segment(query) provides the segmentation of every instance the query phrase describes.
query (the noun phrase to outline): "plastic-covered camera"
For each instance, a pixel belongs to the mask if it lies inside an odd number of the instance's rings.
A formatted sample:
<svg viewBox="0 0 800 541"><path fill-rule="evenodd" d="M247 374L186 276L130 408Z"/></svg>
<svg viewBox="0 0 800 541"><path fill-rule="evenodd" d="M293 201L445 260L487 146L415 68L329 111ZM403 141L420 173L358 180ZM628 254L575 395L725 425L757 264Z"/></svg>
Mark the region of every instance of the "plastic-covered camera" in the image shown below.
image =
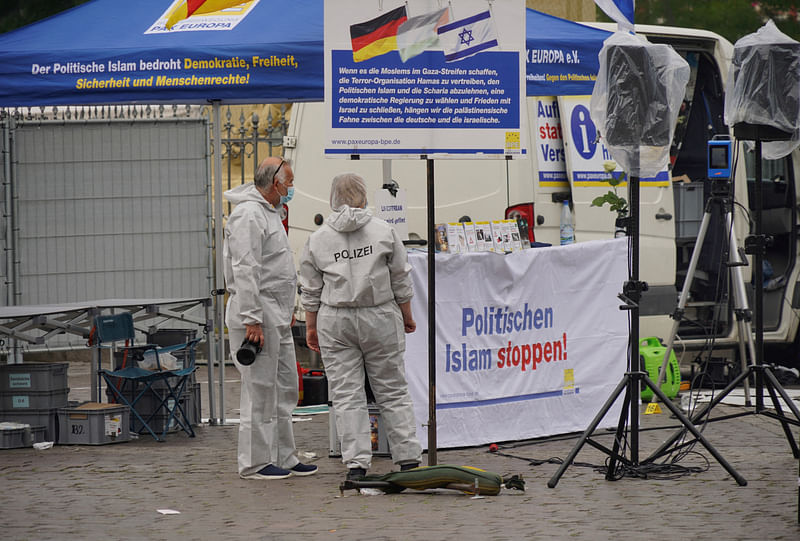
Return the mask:
<svg viewBox="0 0 800 541"><path fill-rule="evenodd" d="M246 366L251 365L262 348L258 344L245 339L236 353L236 358L239 363Z"/></svg>

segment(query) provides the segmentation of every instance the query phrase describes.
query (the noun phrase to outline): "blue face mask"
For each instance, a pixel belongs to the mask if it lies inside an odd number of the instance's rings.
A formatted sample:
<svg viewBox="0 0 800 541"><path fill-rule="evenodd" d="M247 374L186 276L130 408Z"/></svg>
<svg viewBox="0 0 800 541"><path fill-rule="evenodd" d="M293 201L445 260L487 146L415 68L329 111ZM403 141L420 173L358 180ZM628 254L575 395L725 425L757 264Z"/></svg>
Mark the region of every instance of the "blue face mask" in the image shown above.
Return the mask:
<svg viewBox="0 0 800 541"><path fill-rule="evenodd" d="M290 201L292 200L294 193L294 187L287 187L287 194L285 195L280 196L280 203L282 204L286 204Z"/></svg>

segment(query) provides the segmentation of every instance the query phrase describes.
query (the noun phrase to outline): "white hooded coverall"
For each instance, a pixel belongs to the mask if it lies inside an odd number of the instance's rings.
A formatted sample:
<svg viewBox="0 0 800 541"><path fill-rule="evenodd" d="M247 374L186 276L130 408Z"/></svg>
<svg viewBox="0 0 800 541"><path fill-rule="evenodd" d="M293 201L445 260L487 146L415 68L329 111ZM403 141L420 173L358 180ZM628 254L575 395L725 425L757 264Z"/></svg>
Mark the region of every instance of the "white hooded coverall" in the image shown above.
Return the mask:
<svg viewBox="0 0 800 541"><path fill-rule="evenodd" d="M223 251L226 288L229 294L225 317L233 360L241 375L240 421L238 447L238 467L240 475L250 475L271 464L288 470L298 463L293 433L291 415L298 402L298 380L291 324L296 292L296 271L286 232L282 224L279 211L266 201L251 182L224 193L224 197L236 206L227 220ZM264 336L264 346L252 364L245 367L237 362L235 353L245 338L245 325L261 324Z"/></svg>
<svg viewBox="0 0 800 541"><path fill-rule="evenodd" d="M369 210L345 206L330 215L324 225L309 237L300 261L301 304L306 311L317 312L317 335L336 417L335 422L341 445L342 461L349 468L360 467L366 469L371 465L372 449L364 380L365 369L386 429L386 433L394 464L420 461L421 447L417 439L414 411L406 380L403 356L405 349L404 325L399 305L412 299L413 290L405 248L393 228L383 220L373 217Z"/></svg>

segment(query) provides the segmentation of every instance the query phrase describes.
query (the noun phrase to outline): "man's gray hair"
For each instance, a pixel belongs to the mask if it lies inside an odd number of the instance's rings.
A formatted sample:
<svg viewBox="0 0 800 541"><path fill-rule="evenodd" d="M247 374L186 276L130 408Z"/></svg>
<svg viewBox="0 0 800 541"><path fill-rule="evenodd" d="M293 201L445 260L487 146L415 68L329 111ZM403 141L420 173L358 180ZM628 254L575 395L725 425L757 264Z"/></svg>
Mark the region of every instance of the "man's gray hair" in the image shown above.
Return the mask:
<svg viewBox="0 0 800 541"><path fill-rule="evenodd" d="M291 166L291 160L281 158L281 162L275 163L270 160L268 164L266 159L261 162L254 175L254 185L263 189L269 188L272 182L273 178L277 178L280 182L285 184L286 176L285 178L286 166L287 165Z"/></svg>
<svg viewBox="0 0 800 541"><path fill-rule="evenodd" d="M340 209L345 205L355 208L365 208L367 204L367 197L366 184L363 178L355 173L349 172L340 174L334 177L331 187L330 200L331 208L335 211Z"/></svg>

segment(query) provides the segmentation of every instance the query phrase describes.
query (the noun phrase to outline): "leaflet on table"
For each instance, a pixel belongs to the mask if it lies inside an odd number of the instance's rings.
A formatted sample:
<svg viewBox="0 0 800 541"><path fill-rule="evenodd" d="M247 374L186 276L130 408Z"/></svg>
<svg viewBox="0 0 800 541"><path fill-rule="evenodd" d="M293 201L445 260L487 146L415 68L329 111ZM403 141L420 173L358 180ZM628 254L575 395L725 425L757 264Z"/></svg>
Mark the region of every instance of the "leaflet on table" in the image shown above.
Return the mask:
<svg viewBox="0 0 800 541"><path fill-rule="evenodd" d="M494 243L492 239L492 233L490 221L482 221L480 222L476 222L476 235L479 245L479 251L488 251L495 252Z"/></svg>
<svg viewBox="0 0 800 541"><path fill-rule="evenodd" d="M512 251L521 251L523 248L520 238L520 232L518 226L517 221L513 219L506 219L505 221L507 225L509 233L511 246Z"/></svg>
<svg viewBox="0 0 800 541"><path fill-rule="evenodd" d="M448 241L449 251L452 253L467 253L466 238L462 222L447 223L448 233Z"/></svg>
<svg viewBox="0 0 800 541"><path fill-rule="evenodd" d="M482 252L486 251L504 253L519 251L530 247L526 233L524 238L517 221L513 219L473 222L460 222L440 223L435 225L435 247L437 252L456 253Z"/></svg>
<svg viewBox="0 0 800 541"><path fill-rule="evenodd" d="M435 248L437 252L449 252L447 224L440 223L435 225Z"/></svg>
<svg viewBox="0 0 800 541"><path fill-rule="evenodd" d="M469 252L474 252L479 251L477 245L477 240L475 224L472 222L464 222L463 225L465 232L467 244L467 248Z"/></svg>
<svg viewBox="0 0 800 541"><path fill-rule="evenodd" d="M521 218L517 218L517 222L522 248L525 249L530 248L531 246L529 235L529 226L527 223L527 221Z"/></svg>
<svg viewBox="0 0 800 541"><path fill-rule="evenodd" d="M491 222L493 245L494 243L494 251L500 253L504 253L506 250L504 240L504 225L503 220L493 220Z"/></svg>

